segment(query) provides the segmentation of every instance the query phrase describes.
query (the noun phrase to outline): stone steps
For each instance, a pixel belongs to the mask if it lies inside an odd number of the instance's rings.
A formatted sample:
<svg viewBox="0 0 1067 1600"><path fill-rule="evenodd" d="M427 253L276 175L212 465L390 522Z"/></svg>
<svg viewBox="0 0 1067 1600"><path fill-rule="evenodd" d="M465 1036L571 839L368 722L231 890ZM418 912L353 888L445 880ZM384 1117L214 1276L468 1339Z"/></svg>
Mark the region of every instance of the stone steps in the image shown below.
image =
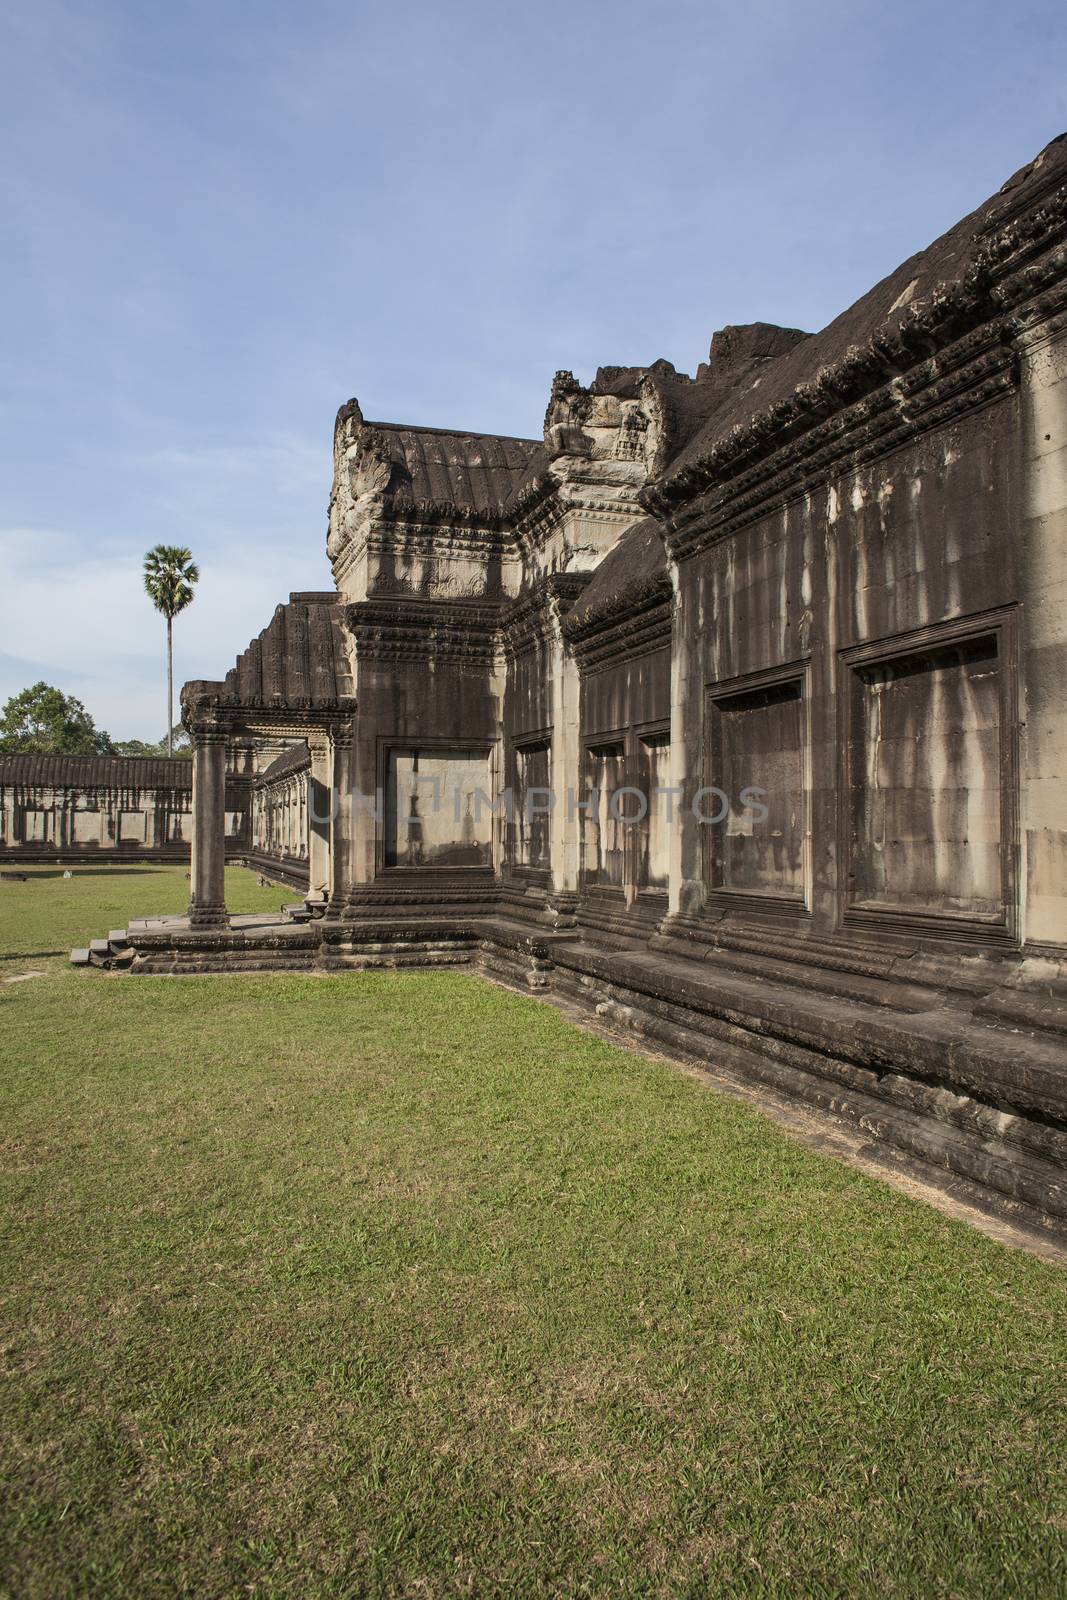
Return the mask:
<svg viewBox="0 0 1067 1600"><path fill-rule="evenodd" d="M75 948L70 951L70 964L79 968L90 966L107 970L130 967L136 954L128 939L126 930L111 930L106 939L92 939L88 946Z"/></svg>

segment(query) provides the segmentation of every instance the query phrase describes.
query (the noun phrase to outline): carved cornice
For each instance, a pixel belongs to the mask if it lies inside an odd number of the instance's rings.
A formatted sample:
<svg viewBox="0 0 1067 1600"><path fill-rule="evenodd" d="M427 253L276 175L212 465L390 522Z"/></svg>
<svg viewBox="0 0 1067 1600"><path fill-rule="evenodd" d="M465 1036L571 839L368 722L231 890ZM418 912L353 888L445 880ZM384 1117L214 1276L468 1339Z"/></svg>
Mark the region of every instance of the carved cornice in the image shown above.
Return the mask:
<svg viewBox="0 0 1067 1600"><path fill-rule="evenodd" d="M579 515L584 521L616 525L620 519L638 519L642 513L638 483L612 483L599 474L597 462L578 461L569 475L561 476L558 470L547 473L528 488L510 505L510 518L520 552L528 558L545 544L569 516Z"/></svg>
<svg viewBox="0 0 1067 1600"><path fill-rule="evenodd" d="M844 458L870 459L1011 389L1015 380L1013 339L1037 316L1053 315L1062 300L1067 256L1062 240L1067 221L1067 185L1060 184L1045 203L1029 211L990 236L985 230L971 265L958 283L937 286L926 299L910 306L898 324L878 331L864 346L856 346L776 405L725 435L703 458L641 492L642 503L665 523L671 552L685 556L730 529L723 524L702 534L689 525L713 512L729 484L732 497L779 473L792 480L794 492ZM778 491L768 484L762 500L771 500Z"/></svg>
<svg viewBox="0 0 1067 1600"><path fill-rule="evenodd" d="M591 580L592 573L563 571L545 575L513 602L503 615L502 623L503 644L509 660L520 654L536 640L548 641Z"/></svg>
<svg viewBox="0 0 1067 1600"><path fill-rule="evenodd" d="M443 526L451 531L506 536L510 530L510 514L504 505L488 509L477 509L447 501L419 500L394 496L384 497L376 509L376 521L380 526L408 525L411 530L424 530L431 533Z"/></svg>
<svg viewBox="0 0 1067 1600"><path fill-rule="evenodd" d="M222 681L192 680L183 685L181 696L183 726L198 739L217 732L228 739L278 735L282 737L303 738L309 730L320 729L331 733L336 725L345 723L355 715L357 704L355 697L341 696L325 701L294 699L286 702L245 700L226 692Z"/></svg>
<svg viewBox="0 0 1067 1600"><path fill-rule="evenodd" d="M339 591L343 589L344 580L349 572L354 567L365 552L367 540L348 537L343 541L335 544L335 553L330 552L331 570Z"/></svg>
<svg viewBox="0 0 1067 1600"><path fill-rule="evenodd" d="M975 237L983 238L992 235L1004 235L1009 225L1028 212L1029 216L1026 230L1030 237L1036 237L1045 231L1044 215L1049 201L1064 187L1060 165L1054 162L1049 165L1043 179L1031 170L1026 185L1007 189L1005 200L993 207Z"/></svg>
<svg viewBox="0 0 1067 1600"><path fill-rule="evenodd" d="M723 485L695 500L664 524L665 543L672 557L680 560L741 529L792 498L826 483L835 474L879 459L927 430L946 425L978 407L1013 391L1017 381L1015 354L1007 344L995 342L966 361L967 346L986 345L986 329L962 342L941 361L924 363L923 368L882 387L875 395L844 409L797 440L765 455Z"/></svg>
<svg viewBox="0 0 1067 1600"><path fill-rule="evenodd" d="M518 557L515 535L508 517L503 511L493 514L472 511L445 503L388 500L376 502L372 512L354 532L349 532L332 557L335 578L339 580L365 553L391 553L405 544L418 544L435 554L451 551L481 559Z"/></svg>
<svg viewBox="0 0 1067 1600"><path fill-rule="evenodd" d="M512 500L509 505L512 520L517 524L534 517L540 508L555 497L559 486L557 479L545 471L523 488Z"/></svg>
<svg viewBox="0 0 1067 1600"><path fill-rule="evenodd" d="M345 608L345 623L355 642L357 660L374 659L401 662L443 661L457 666L484 671L495 663L502 604L424 600L387 601L370 599L354 603Z"/></svg>
<svg viewBox="0 0 1067 1600"><path fill-rule="evenodd" d="M484 524L438 523L433 524L400 519L387 523L377 523L370 528L363 546L370 554L391 555L414 544L431 556L474 557L482 561L493 558L517 558L518 552L513 533L507 528L492 528Z"/></svg>
<svg viewBox="0 0 1067 1600"><path fill-rule="evenodd" d="M569 509L563 496L559 494L559 485L556 479L547 474L539 479L514 502L511 508L513 526L518 550L523 557L529 559L533 552L544 546L565 520Z"/></svg>
<svg viewBox="0 0 1067 1600"><path fill-rule="evenodd" d="M669 575L661 573L653 579L613 596L601 606L563 620L563 634L583 672L592 672L646 655L671 644L673 613L673 591Z"/></svg>

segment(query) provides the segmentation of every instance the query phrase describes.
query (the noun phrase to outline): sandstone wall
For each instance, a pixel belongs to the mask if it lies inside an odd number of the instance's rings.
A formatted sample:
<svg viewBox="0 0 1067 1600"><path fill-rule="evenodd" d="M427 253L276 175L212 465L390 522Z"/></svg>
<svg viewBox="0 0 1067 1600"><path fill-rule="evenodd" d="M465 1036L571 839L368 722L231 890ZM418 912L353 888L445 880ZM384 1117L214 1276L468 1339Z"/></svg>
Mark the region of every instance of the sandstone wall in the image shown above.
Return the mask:
<svg viewBox="0 0 1067 1600"><path fill-rule="evenodd" d="M105 757L0 755L0 859L32 861L90 859L105 862L133 859L186 859L189 852L192 802L190 764L186 761Z"/></svg>

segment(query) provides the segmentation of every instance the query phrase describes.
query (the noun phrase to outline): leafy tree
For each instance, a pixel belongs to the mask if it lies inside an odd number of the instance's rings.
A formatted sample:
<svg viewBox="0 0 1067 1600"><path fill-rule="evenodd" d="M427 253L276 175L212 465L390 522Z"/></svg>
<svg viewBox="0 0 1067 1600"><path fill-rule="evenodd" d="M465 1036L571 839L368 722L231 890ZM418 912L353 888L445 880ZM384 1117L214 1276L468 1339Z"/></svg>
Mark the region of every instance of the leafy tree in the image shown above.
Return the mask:
<svg viewBox="0 0 1067 1600"><path fill-rule="evenodd" d="M154 757L161 754L161 746L136 739L115 741L112 748L115 754L128 757Z"/></svg>
<svg viewBox="0 0 1067 1600"><path fill-rule="evenodd" d="M180 721L172 727L169 742L169 753L178 758L192 758L192 742L188 732ZM159 743L159 754L167 753L168 747L168 740L165 736Z"/></svg>
<svg viewBox="0 0 1067 1600"><path fill-rule="evenodd" d="M109 754L114 747L107 733L96 728L93 720L80 699L66 695L59 689L40 681L9 699L0 718L0 749L7 752L68 753Z"/></svg>
<svg viewBox="0 0 1067 1600"><path fill-rule="evenodd" d="M168 728L166 753L173 754L173 680L172 637L173 619L191 603L200 574L189 549L159 544L144 556L144 582L146 591L157 609L166 617L167 626Z"/></svg>
<svg viewBox="0 0 1067 1600"><path fill-rule="evenodd" d="M168 743L166 735L157 742L148 742L137 739L115 741L112 747L115 754L132 757L158 757L172 754L175 758L192 759L192 745L188 734L180 722L171 731L171 749L168 753Z"/></svg>

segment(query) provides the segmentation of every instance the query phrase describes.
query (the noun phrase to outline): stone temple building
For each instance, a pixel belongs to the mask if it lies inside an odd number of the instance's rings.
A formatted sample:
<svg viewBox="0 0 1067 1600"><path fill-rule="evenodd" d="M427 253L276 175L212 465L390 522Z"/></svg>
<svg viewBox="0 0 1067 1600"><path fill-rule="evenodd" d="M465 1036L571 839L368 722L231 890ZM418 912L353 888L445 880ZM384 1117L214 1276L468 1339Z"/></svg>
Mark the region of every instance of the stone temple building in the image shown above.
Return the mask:
<svg viewBox="0 0 1067 1600"><path fill-rule="evenodd" d="M0 753L0 863L46 862L115 864L127 860L180 861L189 857L192 826L192 775L189 760L98 755ZM230 810L230 832L242 829L243 820Z"/></svg>
<svg viewBox="0 0 1067 1600"><path fill-rule="evenodd" d="M193 892L188 922L137 933L134 971L462 962L587 1008L655 1044L857 1127L885 1152L1027 1222L1064 1221L1067 1098L1067 136L1054 142L978 209L816 334L761 324L722 328L692 377L669 364L601 368L588 386L557 373L540 436L523 439L368 419L354 399L337 414L327 539L335 590L292 594L224 677L185 684L182 715L195 742ZM226 761L261 748L250 857L307 890L313 921L229 924L223 898Z"/></svg>
<svg viewBox="0 0 1067 1600"><path fill-rule="evenodd" d="M55 753L0 753L0 864L116 865L122 862L188 862L192 836L192 763L183 758ZM235 747L228 751L224 795L224 839L226 860L256 865L252 818L258 825L272 781L268 769L277 764L277 753L265 745ZM293 882L272 837L262 865L272 877Z"/></svg>

